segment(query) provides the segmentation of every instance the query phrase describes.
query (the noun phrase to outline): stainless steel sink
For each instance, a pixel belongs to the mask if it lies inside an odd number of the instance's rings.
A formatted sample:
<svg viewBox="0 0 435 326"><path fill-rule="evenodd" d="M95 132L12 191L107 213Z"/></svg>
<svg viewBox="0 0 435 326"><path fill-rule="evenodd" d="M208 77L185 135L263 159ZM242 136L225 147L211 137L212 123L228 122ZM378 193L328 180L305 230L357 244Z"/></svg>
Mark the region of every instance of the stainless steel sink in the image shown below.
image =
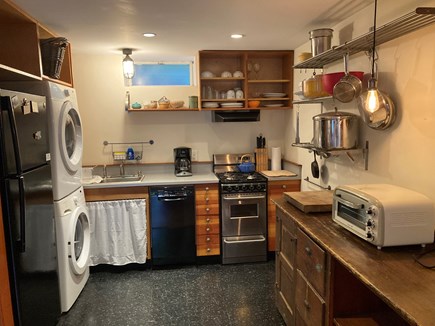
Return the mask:
<svg viewBox="0 0 435 326"><path fill-rule="evenodd" d="M132 182L139 182L143 180L144 176L145 175L126 175L122 176L109 176L102 179L101 183L113 183Z"/></svg>

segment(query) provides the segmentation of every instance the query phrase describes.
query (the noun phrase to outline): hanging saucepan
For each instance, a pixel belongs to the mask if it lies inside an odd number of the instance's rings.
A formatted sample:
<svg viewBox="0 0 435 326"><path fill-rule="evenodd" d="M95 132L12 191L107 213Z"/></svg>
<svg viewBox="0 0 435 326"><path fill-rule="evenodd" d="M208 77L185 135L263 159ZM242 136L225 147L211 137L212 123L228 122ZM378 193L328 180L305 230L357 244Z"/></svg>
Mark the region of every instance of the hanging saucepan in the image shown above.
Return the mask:
<svg viewBox="0 0 435 326"><path fill-rule="evenodd" d="M351 101L359 96L362 88L362 84L361 80L354 76L349 74L348 67L348 52L344 56L344 66L345 74L340 80L333 88L333 97L339 101L345 103L351 102Z"/></svg>

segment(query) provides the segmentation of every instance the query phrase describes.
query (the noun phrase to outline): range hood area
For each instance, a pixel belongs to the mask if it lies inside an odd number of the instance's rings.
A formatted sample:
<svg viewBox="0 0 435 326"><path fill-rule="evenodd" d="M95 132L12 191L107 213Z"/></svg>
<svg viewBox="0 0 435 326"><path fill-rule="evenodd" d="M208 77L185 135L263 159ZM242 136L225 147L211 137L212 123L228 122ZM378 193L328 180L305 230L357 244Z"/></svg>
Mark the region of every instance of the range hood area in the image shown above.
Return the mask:
<svg viewBox="0 0 435 326"><path fill-rule="evenodd" d="M212 116L212 122L253 122L260 121L260 110L237 110L235 111L213 111Z"/></svg>

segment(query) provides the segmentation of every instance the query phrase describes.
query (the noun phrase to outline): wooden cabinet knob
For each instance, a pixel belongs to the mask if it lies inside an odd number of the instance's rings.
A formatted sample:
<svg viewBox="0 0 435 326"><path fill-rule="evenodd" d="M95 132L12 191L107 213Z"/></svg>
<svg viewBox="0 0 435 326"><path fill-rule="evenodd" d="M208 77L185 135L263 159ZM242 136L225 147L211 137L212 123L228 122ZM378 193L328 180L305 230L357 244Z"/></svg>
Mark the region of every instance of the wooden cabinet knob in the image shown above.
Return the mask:
<svg viewBox="0 0 435 326"><path fill-rule="evenodd" d="M206 230L206 232L210 232L210 227L207 227Z"/></svg>
<svg viewBox="0 0 435 326"><path fill-rule="evenodd" d="M208 248L206 249L208 253L209 252L211 251L211 248Z"/></svg>
<svg viewBox="0 0 435 326"><path fill-rule="evenodd" d="M308 256L311 256L312 254L312 252L310 248L309 247L305 247L305 251Z"/></svg>
<svg viewBox="0 0 435 326"><path fill-rule="evenodd" d="M207 187L206 186L205 191L208 191L209 189L209 187Z"/></svg>
<svg viewBox="0 0 435 326"><path fill-rule="evenodd" d="M207 211L205 212L209 212L210 210L210 208L208 206L205 210Z"/></svg>
<svg viewBox="0 0 435 326"><path fill-rule="evenodd" d="M323 265L319 264L316 264L315 268L317 272L320 272L318 273L322 272L323 268Z"/></svg>
<svg viewBox="0 0 435 326"><path fill-rule="evenodd" d="M206 202L209 202L209 198L207 196L205 199Z"/></svg>
<svg viewBox="0 0 435 326"><path fill-rule="evenodd" d="M211 240L211 238L207 237L206 240L206 242L210 242Z"/></svg>
<svg viewBox="0 0 435 326"><path fill-rule="evenodd" d="M206 221L208 224L210 222L210 218L207 218Z"/></svg>
<svg viewBox="0 0 435 326"><path fill-rule="evenodd" d="M282 185L282 188L285 189L288 187L286 185Z"/></svg>
<svg viewBox="0 0 435 326"><path fill-rule="evenodd" d="M310 305L308 301L305 299L304 301L304 305L307 310L311 309L310 308Z"/></svg>

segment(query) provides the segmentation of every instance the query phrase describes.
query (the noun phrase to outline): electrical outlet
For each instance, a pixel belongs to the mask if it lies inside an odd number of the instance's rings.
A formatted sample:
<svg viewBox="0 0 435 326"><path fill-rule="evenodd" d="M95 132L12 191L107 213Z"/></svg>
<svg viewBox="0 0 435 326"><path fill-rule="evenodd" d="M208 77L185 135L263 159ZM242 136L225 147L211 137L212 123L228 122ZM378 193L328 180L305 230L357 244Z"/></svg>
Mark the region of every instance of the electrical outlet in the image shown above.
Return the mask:
<svg viewBox="0 0 435 326"><path fill-rule="evenodd" d="M192 150L192 161L198 161L198 150Z"/></svg>

